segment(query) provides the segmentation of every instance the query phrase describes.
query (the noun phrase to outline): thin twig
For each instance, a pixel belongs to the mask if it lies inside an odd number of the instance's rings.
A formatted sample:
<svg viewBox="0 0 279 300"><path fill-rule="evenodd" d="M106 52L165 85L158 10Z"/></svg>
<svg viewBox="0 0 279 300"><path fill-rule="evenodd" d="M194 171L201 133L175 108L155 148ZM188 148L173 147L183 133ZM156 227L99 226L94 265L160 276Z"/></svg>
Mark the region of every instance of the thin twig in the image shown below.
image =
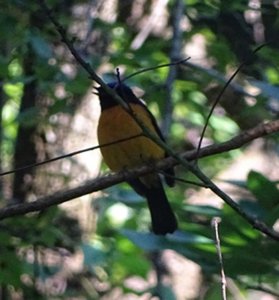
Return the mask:
<svg viewBox="0 0 279 300"><path fill-rule="evenodd" d="M186 63L189 59L190 61L190 57L188 57L177 61L175 61L168 63L162 64L152 67L145 68L137 71L125 77L121 80L123 82L133 77L142 73L143 73L154 70L161 68L175 66L177 65Z"/></svg>
<svg viewBox="0 0 279 300"><path fill-rule="evenodd" d="M15 169L3 172L0 173L0 177L6 175L11 174L22 171L28 169L36 167L53 162L59 160L77 155L88 151L92 151L97 149L102 148L116 144L130 140L144 135L141 132L140 134L134 135L133 136L121 139L108 143L106 143L94 146L76 151L63 155L59 156L40 162L32 164L22 166L22 167L15 168Z"/></svg>
<svg viewBox="0 0 279 300"><path fill-rule="evenodd" d="M205 133L209 123L209 121L216 107L219 102L225 91L229 85L245 64L246 63L242 63L236 70L226 83L219 94L218 95L213 104L207 117L201 134L197 149L197 153L199 153ZM198 158L198 155L197 156Z"/></svg>
<svg viewBox="0 0 279 300"><path fill-rule="evenodd" d="M212 226L214 230L215 238L216 249L217 251L220 267L221 279L221 287L222 299L225 300L227 299L226 294L226 278L225 274L223 261L222 254L220 239L219 235L219 231L218 226L221 221L221 219L217 217L214 217L212 221Z"/></svg>
<svg viewBox="0 0 279 300"><path fill-rule="evenodd" d="M209 188L206 185L200 182L198 182L190 180L186 180L183 178L171 175L168 173L162 170L158 171L158 173L159 173L165 177L171 178L175 180L175 182L181 182L187 184L189 184L205 188Z"/></svg>
<svg viewBox="0 0 279 300"><path fill-rule="evenodd" d="M230 84L239 72L245 65L249 64L249 61L245 61L240 64L236 70L228 80L218 95L214 102L206 119L201 135L198 145L197 149L197 153L199 153L202 143L205 133L209 123L209 121L216 107L224 93ZM264 45L261 45L254 50L253 53L254 54L264 47L267 44L262 44Z"/></svg>

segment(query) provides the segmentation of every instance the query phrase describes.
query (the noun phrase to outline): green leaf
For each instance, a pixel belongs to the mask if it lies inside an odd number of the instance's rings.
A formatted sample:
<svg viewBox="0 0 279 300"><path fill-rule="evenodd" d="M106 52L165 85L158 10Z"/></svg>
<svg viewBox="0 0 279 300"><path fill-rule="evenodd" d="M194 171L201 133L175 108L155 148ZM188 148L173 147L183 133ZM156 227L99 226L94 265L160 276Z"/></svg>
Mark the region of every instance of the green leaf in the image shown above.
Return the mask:
<svg viewBox="0 0 279 300"><path fill-rule="evenodd" d="M0 270L1 268L0 277L0 282L1 284L5 284L14 285L15 287L19 287L21 283L21 281L20 277L22 273L22 263L17 256L15 252L8 248L0 247L1 256L0 257Z"/></svg>
<svg viewBox="0 0 279 300"><path fill-rule="evenodd" d="M135 252L127 253L122 253L124 252L117 254L117 260L115 261L115 265L117 265L117 269L121 269L124 276L135 276L146 277L151 267L149 262L148 259L139 253Z"/></svg>
<svg viewBox="0 0 279 300"><path fill-rule="evenodd" d="M152 293L154 296L158 296L160 300L176 300L176 297L172 288L171 287L171 286L164 284L160 284L154 288L152 292Z"/></svg>
<svg viewBox="0 0 279 300"><path fill-rule="evenodd" d="M221 210L215 207L207 205L188 205L188 204L183 207L183 208L185 211L190 212L196 214L208 216L212 217L215 216L220 216L221 214Z"/></svg>
<svg viewBox="0 0 279 300"><path fill-rule="evenodd" d="M166 237L158 236L151 233L141 233L131 230L127 230L123 229L125 230L121 230L121 233L129 239L135 244L146 251L149 251L162 250L170 247L170 243L167 241Z"/></svg>
<svg viewBox="0 0 279 300"><path fill-rule="evenodd" d="M260 233L251 226L244 218L239 215L228 205L224 205L223 210L222 222L219 227L221 232L222 239L229 244L236 245L245 245L254 240L259 238ZM241 201L240 204L241 208L247 212L247 207L243 206Z"/></svg>
<svg viewBox="0 0 279 300"><path fill-rule="evenodd" d="M176 233L169 236L168 239L169 240L172 242L187 244L214 244L213 240L210 239L206 237L188 232L177 231Z"/></svg>
<svg viewBox="0 0 279 300"><path fill-rule="evenodd" d="M232 253L223 255L225 268L228 275L232 276L260 274L266 274L274 272L274 266L275 260L268 258L263 258L261 254L260 244L254 244L254 247L258 247L258 250L255 250L255 248L249 247L244 247L241 249L234 248Z"/></svg>
<svg viewBox="0 0 279 300"><path fill-rule="evenodd" d="M276 184L271 181L260 173L253 171L251 171L248 176L247 184L248 188L253 194L256 198L262 207L263 207L268 210L273 209L274 209L275 206L279 205L279 191L276 186Z"/></svg>
<svg viewBox="0 0 279 300"><path fill-rule="evenodd" d="M52 50L50 46L40 35L33 31L33 32L30 33L29 40L34 51L37 55L43 59L48 59L52 57Z"/></svg>
<svg viewBox="0 0 279 300"><path fill-rule="evenodd" d="M136 245L142 249L146 251L159 251L167 249L171 249L192 260L201 265L204 270L211 270L215 269L216 265L215 261L212 256L212 249L206 250L205 251L201 249L203 245L209 245L210 247L214 247L213 242L205 237L189 233L177 232L171 235L164 236L160 236L149 233L140 233L135 231L129 230L122 230L121 233L129 239Z"/></svg>
<svg viewBox="0 0 279 300"><path fill-rule="evenodd" d="M100 248L94 247L88 244L83 244L81 247L81 248L83 252L83 258L84 256L83 263L85 267L91 268L97 266L101 266L105 264L107 260L107 254L104 250Z"/></svg>
<svg viewBox="0 0 279 300"><path fill-rule="evenodd" d="M212 244L213 241L205 237L198 235L185 232L181 232L179 231L173 234L165 236L161 236L155 235L151 233L142 233L130 230L122 230L121 233L130 239L134 243L138 246L145 250L150 251L160 250L167 249L176 249L180 247L184 248L186 245L193 244Z"/></svg>

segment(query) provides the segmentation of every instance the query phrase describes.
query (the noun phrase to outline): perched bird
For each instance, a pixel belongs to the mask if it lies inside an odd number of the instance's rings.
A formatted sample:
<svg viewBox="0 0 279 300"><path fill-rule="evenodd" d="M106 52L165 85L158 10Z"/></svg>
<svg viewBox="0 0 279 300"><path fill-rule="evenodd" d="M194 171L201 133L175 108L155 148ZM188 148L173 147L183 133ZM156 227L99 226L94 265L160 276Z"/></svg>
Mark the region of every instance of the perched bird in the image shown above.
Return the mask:
<svg viewBox="0 0 279 300"><path fill-rule="evenodd" d="M149 138L145 136L138 136L127 140L127 138L142 134L142 129L132 116L110 95L106 93L102 87L97 88L101 108L101 112L97 132L100 145L110 144L100 148L102 154L105 162L112 171L116 172L130 168L134 168L147 163L151 163L166 157L166 151ZM148 206L150 211L152 223L152 230L155 234L162 235L169 233L173 233L177 228L177 221L166 196L161 180L158 174L154 172L135 179L127 180L136 192L147 199ZM115 82L108 84L129 106L133 112L149 131L156 135L164 141L164 139L154 117L141 100L137 98L131 89L126 84ZM166 183L170 186L174 186L174 181L173 177L174 173L174 169L170 169L165 172L173 176L165 176ZM117 141L125 139L125 141L117 142Z"/></svg>

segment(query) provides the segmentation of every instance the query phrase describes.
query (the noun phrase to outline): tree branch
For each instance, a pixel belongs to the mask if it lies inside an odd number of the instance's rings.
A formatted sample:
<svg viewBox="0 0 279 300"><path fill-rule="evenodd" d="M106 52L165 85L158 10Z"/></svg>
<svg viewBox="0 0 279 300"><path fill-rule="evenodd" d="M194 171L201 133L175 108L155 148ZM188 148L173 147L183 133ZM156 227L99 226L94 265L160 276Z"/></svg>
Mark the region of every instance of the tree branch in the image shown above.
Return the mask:
<svg viewBox="0 0 279 300"><path fill-rule="evenodd" d="M112 174L88 181L81 186L67 190L58 191L53 194L39 198L35 201L28 203L12 205L0 209L0 220L2 220L14 216L43 210L51 206L59 204L81 196L107 188L116 184L154 171L154 169L159 170L163 170L178 164L177 160L172 157L168 157L151 166L150 164L124 172ZM261 124L241 134L226 142L205 147L200 149L199 158L213 155L239 148L245 144L257 138L265 136L279 131L279 119L265 124ZM268 228L265 224L254 218L246 214L234 201L229 198L233 203L233 209L237 210L245 219L257 229L274 239L279 241L279 234L276 232ZM197 151L193 150L182 153L180 157L189 161L196 159ZM218 188L214 184L214 188L210 187L215 192L223 199L229 196L221 191L225 196L221 194ZM226 201L231 207L232 203Z"/></svg>

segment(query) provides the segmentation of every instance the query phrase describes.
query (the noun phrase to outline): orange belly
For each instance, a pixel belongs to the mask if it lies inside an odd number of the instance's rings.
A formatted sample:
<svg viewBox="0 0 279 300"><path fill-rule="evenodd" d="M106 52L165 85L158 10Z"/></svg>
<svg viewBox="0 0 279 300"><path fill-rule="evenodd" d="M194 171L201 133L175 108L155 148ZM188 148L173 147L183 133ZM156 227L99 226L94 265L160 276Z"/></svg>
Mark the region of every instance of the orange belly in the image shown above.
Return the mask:
<svg viewBox="0 0 279 300"><path fill-rule="evenodd" d="M107 109L105 109L101 114L98 126L98 139L100 145L115 142L115 144L103 147L101 147L101 150L104 160L110 169L115 172L120 171L126 168L133 168L145 163L163 158L165 154L164 150L150 139L145 137L138 137L130 139L130 140L117 143L118 140L128 138L139 134L143 131L132 117L118 105ZM143 123L153 134L157 134L148 114L144 108L139 105L131 104L133 110Z"/></svg>

